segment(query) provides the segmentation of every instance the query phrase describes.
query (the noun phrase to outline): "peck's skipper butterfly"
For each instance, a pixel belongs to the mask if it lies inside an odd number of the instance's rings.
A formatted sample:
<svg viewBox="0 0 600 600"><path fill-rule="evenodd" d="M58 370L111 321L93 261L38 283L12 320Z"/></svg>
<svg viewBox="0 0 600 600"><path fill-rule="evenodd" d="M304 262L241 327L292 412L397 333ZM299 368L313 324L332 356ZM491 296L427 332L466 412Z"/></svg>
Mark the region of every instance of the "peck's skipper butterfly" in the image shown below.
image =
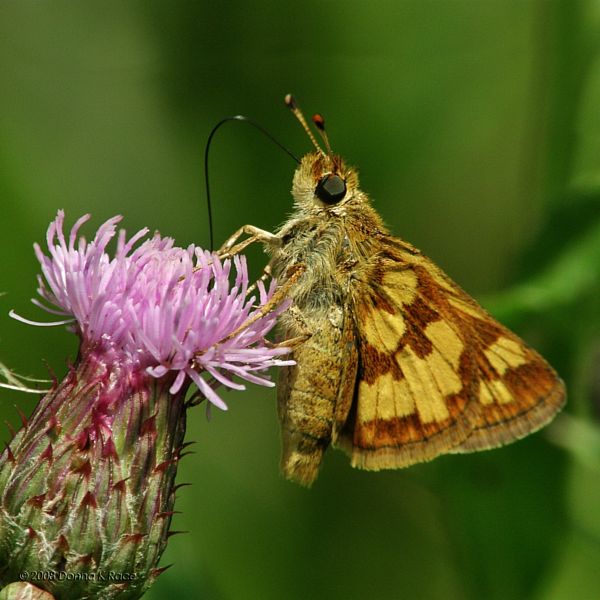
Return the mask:
<svg viewBox="0 0 600 600"><path fill-rule="evenodd" d="M278 389L278 408L282 431L282 470L286 477L307 486L316 479L323 455L330 443L347 451L354 467L375 470L404 467L448 453L465 453L501 446L523 437L547 424L565 403L565 386L547 362L521 339L495 320L473 299L416 248L390 234L364 192L360 191L357 172L331 151L322 117L315 115L313 121L323 138L325 151L319 146L291 95L285 101L303 125L317 150L302 157L293 179L294 214L275 234L250 226L243 227L220 248L223 254L238 252L254 241L261 241L272 256L268 269L284 286L287 280L293 307L280 317L283 338L307 337L292 352L297 365L283 368ZM238 243L241 234L250 236Z"/></svg>

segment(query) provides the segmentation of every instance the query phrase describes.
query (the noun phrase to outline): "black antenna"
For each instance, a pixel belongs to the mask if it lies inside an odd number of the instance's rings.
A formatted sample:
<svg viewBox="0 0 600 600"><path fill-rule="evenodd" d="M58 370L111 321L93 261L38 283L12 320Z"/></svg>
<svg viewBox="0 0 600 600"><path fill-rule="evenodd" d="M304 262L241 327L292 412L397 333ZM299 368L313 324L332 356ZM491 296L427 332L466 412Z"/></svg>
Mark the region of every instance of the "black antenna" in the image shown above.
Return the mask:
<svg viewBox="0 0 600 600"><path fill-rule="evenodd" d="M248 123L260 131L299 164L301 160L296 156L265 129L260 125L254 121L242 115L235 115L223 119L215 125L209 135L205 149L204 159L205 179L205 183L207 203L208 214L209 234L210 250L213 251L214 247L212 209L211 205L209 179L208 162L209 149L212 140L217 130L225 123L231 121L240 121Z"/></svg>

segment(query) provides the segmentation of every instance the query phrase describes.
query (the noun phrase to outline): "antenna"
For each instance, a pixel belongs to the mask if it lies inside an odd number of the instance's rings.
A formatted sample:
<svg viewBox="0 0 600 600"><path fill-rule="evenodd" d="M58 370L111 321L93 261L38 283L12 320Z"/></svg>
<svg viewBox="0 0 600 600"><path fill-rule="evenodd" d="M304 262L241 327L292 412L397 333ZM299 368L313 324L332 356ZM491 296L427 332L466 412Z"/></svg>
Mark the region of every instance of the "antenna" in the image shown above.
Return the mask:
<svg viewBox="0 0 600 600"><path fill-rule="evenodd" d="M291 110L294 115L298 120L309 137L311 141L315 147L323 156L327 156L326 154L319 145L314 135L310 129L304 116L295 99L291 94L287 94L284 99L286 106Z"/></svg>
<svg viewBox="0 0 600 600"><path fill-rule="evenodd" d="M325 129L325 121L321 114L313 114L312 120L322 138L328 153L328 157L332 158L332 152L329 140L327 133Z"/></svg>
<svg viewBox="0 0 600 600"><path fill-rule="evenodd" d="M242 115L237 115L224 118L215 125L211 131L207 140L204 156L205 186L207 203L210 251L214 250L213 222L209 178L208 159L210 146L213 138L218 129L224 124L230 121L238 121L245 122L256 128L299 164L301 160L294 155L291 151L282 144L271 134L259 124L247 117Z"/></svg>

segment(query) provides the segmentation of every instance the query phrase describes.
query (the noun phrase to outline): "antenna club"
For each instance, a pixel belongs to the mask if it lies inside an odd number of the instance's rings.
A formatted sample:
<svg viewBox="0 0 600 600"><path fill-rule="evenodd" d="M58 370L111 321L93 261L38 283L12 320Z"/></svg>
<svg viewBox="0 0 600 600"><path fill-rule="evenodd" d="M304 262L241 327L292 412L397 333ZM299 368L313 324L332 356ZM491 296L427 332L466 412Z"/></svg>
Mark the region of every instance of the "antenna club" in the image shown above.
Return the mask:
<svg viewBox="0 0 600 600"><path fill-rule="evenodd" d="M324 132L325 130L325 121L322 115L321 115L317 113L312 116L312 120L315 125L319 130Z"/></svg>
<svg viewBox="0 0 600 600"><path fill-rule="evenodd" d="M301 110L297 104L294 97L289 93L285 98L285 104L289 107L291 111L300 123L303 128L317 151L324 156L326 156L325 152L322 149L317 142L315 137L310 129L306 120Z"/></svg>
<svg viewBox="0 0 600 600"><path fill-rule="evenodd" d="M291 110L295 110L299 107L298 106L294 97L292 94L286 94L284 101L287 107L291 109Z"/></svg>

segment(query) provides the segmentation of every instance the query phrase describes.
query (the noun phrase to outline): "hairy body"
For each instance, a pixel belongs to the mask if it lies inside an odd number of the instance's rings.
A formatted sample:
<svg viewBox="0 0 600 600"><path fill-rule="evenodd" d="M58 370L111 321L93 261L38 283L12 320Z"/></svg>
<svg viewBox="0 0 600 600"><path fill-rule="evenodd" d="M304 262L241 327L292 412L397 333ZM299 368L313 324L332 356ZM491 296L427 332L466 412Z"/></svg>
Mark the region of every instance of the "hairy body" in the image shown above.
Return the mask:
<svg viewBox="0 0 600 600"><path fill-rule="evenodd" d="M324 453L330 444L338 445L350 455L352 466L373 470L404 467L447 453L463 453L500 446L529 434L548 423L565 402L565 386L542 357L494 319L420 251L389 233L364 192L359 189L356 171L346 166L339 156L318 152L305 155L295 173L292 188L294 211L287 222L274 234L246 225L223 246L226 251L239 251L253 241L261 241L271 255L270 270L292 299L292 308L280 317L281 339L308 337L293 349L294 366L283 367L278 390L278 409L282 430L282 471L287 478L309 486L317 476ZM244 232L252 236L235 246L237 238Z"/></svg>

